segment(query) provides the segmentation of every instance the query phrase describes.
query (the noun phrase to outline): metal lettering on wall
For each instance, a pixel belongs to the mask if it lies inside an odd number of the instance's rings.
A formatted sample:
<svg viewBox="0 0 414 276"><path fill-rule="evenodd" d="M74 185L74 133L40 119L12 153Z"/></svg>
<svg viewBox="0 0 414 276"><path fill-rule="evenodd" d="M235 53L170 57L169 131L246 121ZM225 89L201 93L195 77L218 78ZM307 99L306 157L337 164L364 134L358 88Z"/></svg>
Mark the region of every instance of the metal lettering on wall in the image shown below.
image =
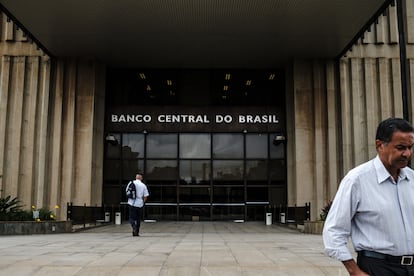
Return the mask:
<svg viewBox="0 0 414 276"><path fill-rule="evenodd" d="M174 106L156 107L146 107L131 107L119 109L112 109L107 112L106 127L106 131L129 132L138 132L142 131L155 132L181 132L190 131L213 132L257 131L263 132L270 131L280 131L284 130L284 119L281 111L274 107L198 107L178 107Z"/></svg>

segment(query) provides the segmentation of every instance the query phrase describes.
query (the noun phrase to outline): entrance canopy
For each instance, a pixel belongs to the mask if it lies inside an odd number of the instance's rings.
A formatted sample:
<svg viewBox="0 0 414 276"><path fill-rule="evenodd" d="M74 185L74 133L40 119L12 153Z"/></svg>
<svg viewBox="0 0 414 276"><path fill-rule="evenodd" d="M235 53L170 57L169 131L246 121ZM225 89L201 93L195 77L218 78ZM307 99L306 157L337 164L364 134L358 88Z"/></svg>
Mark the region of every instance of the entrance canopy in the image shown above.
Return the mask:
<svg viewBox="0 0 414 276"><path fill-rule="evenodd" d="M332 58L341 53L358 33L388 1L382 0L170 0L58 0L0 0L3 9L27 31L53 56L91 56L113 67L169 68L273 68L282 65L293 58Z"/></svg>

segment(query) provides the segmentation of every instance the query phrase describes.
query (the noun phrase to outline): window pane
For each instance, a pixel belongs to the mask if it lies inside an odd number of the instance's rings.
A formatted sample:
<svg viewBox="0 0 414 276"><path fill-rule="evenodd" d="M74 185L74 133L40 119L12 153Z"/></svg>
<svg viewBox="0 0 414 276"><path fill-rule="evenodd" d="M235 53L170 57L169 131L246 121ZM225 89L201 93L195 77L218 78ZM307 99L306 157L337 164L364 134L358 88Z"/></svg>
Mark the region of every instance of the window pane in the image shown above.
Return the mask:
<svg viewBox="0 0 414 276"><path fill-rule="evenodd" d="M210 164L210 160L181 160L180 163L180 184L209 184L210 176L211 165Z"/></svg>
<svg viewBox="0 0 414 276"><path fill-rule="evenodd" d="M121 144L120 146L121 136L118 134L108 134L106 137L106 146L107 144L106 151L106 157L109 158L120 158L121 155L120 154Z"/></svg>
<svg viewBox="0 0 414 276"><path fill-rule="evenodd" d="M264 202L268 201L268 188L266 187L247 187L247 201L252 202Z"/></svg>
<svg viewBox="0 0 414 276"><path fill-rule="evenodd" d="M265 160L258 160L254 161L246 161L246 179L249 180L266 180L267 178L267 161Z"/></svg>
<svg viewBox="0 0 414 276"><path fill-rule="evenodd" d="M142 160L126 160L124 161L123 162L123 177L124 179L128 179L135 180L135 177L137 173L141 173L142 174L144 170L144 161Z"/></svg>
<svg viewBox="0 0 414 276"><path fill-rule="evenodd" d="M213 134L213 158L243 158L244 155L243 150L243 134Z"/></svg>
<svg viewBox="0 0 414 276"><path fill-rule="evenodd" d="M147 139L147 158L177 158L177 134L148 134Z"/></svg>
<svg viewBox="0 0 414 276"><path fill-rule="evenodd" d="M177 201L177 193L176 195L177 190L176 187L166 186L153 186L149 184L147 184L148 190L150 194L149 201L151 203L161 203L159 202L166 203L176 203ZM169 207L172 208L174 207Z"/></svg>
<svg viewBox="0 0 414 276"><path fill-rule="evenodd" d="M267 158L267 144L268 139L267 138L267 134L247 134L246 137L246 158Z"/></svg>
<svg viewBox="0 0 414 276"><path fill-rule="evenodd" d="M206 187L180 187L179 192L179 202L182 203L209 203L210 201L210 188Z"/></svg>
<svg viewBox="0 0 414 276"><path fill-rule="evenodd" d="M147 166L146 179L151 180L177 180L178 175L177 170L177 161L173 160L148 160L147 162Z"/></svg>
<svg viewBox="0 0 414 276"><path fill-rule="evenodd" d="M216 180L242 180L243 178L243 161L213 161L213 179Z"/></svg>
<svg viewBox="0 0 414 276"><path fill-rule="evenodd" d="M104 180L120 180L121 176L121 161L119 160L107 160L105 161L104 170Z"/></svg>
<svg viewBox="0 0 414 276"><path fill-rule="evenodd" d="M270 163L270 180L285 180L286 178L286 166L284 160L271 160Z"/></svg>
<svg viewBox="0 0 414 276"><path fill-rule="evenodd" d="M270 136L269 134L270 148L270 158L275 159L281 159L285 158L285 147L284 143L279 143L281 144L276 145L273 143L275 136L275 134L271 134Z"/></svg>
<svg viewBox="0 0 414 276"><path fill-rule="evenodd" d="M210 158L211 154L211 134L180 134L180 158Z"/></svg>
<svg viewBox="0 0 414 276"><path fill-rule="evenodd" d="M213 203L222 203L226 204L231 203L243 203L245 202L244 195L244 188L242 187L214 187L213 190Z"/></svg>
<svg viewBox="0 0 414 276"><path fill-rule="evenodd" d="M144 146L145 138L144 134L124 134L123 137L122 144L123 158L144 158Z"/></svg>

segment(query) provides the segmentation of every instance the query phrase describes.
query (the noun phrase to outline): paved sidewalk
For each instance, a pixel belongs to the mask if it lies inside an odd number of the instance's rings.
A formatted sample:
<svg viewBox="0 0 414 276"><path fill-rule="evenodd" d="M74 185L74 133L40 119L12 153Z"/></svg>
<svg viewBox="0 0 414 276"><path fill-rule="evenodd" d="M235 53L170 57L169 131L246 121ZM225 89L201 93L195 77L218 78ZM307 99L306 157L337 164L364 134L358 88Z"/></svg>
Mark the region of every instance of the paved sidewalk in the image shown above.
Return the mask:
<svg viewBox="0 0 414 276"><path fill-rule="evenodd" d="M267 226L263 223L257 222L236 223L232 222L153 222L142 224L140 237L132 237L130 226L126 224L105 226L76 233L20 236L0 236L0 275L56 275L60 276L71 275L154 275L201 276L218 275L228 276L235 275L304 275L308 276L325 275L348 275L341 263L324 256L322 239L320 235L303 234L295 230L275 225Z"/></svg>

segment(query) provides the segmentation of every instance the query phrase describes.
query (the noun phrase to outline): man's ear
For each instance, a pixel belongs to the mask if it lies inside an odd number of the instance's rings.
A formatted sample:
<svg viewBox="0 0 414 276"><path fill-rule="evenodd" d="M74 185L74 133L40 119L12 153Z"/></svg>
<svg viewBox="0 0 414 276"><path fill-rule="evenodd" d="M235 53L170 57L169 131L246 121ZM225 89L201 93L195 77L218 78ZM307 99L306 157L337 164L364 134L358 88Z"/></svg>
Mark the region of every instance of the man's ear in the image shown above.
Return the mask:
<svg viewBox="0 0 414 276"><path fill-rule="evenodd" d="M377 139L375 142L376 147L377 151L378 151L383 144L382 141L381 141Z"/></svg>

